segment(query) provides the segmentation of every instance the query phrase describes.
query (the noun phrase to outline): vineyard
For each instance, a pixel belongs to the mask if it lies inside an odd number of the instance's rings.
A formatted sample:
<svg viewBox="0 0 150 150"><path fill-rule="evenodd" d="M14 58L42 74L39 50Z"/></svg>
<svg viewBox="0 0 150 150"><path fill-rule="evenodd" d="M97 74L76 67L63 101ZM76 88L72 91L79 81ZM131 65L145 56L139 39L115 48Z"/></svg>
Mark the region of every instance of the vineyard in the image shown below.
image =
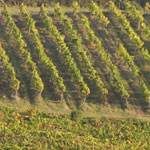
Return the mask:
<svg viewBox="0 0 150 150"><path fill-rule="evenodd" d="M71 101L76 102L89 102L119 104L122 108L126 108L130 105L140 106L143 110L148 110L150 105L150 83L149 79L150 73L150 57L149 46L150 28L147 17L145 17L137 5L126 1L123 3L124 9L120 10L114 2L110 1L107 6L100 8L95 2L89 2L89 7L82 11L77 2L73 2L71 11L65 13L57 2L52 12L42 4L40 10L33 14L28 9L23 3L19 8L20 14L11 14L6 6L1 10L0 21L0 99L6 99L16 100L24 99L28 100L32 103L37 103L45 100L49 100L63 102L67 104Z"/></svg>
<svg viewBox="0 0 150 150"><path fill-rule="evenodd" d="M114 150L123 150L127 149L136 150L134 149L146 150L150 149L150 145L149 142L150 136L149 132L150 128L150 122L137 119L123 119L107 118L103 117L98 119L88 118L80 118L77 113L71 116L65 115L60 115L44 113L39 112L35 109L30 109L24 112L20 113L13 110L5 109L0 109L0 149L7 150L25 150L29 149L38 150L80 150Z"/></svg>
<svg viewBox="0 0 150 150"><path fill-rule="evenodd" d="M20 6L14 8L6 6L0 8L0 149L5 150L25 150L29 149L44 150L121 150L129 149L134 150L150 150L150 122L149 118L150 110L150 42L149 38L150 36L150 5L148 2L145 8L133 1L119 1L120 3L113 1L103 1L104 5L98 3L98 1L90 1L84 9L81 2L61 0L52 8L40 3L40 7L32 8L27 6L19 1L13 1ZM70 7L62 7L63 2L67 3ZM25 0L28 6L30 2Z"/></svg>

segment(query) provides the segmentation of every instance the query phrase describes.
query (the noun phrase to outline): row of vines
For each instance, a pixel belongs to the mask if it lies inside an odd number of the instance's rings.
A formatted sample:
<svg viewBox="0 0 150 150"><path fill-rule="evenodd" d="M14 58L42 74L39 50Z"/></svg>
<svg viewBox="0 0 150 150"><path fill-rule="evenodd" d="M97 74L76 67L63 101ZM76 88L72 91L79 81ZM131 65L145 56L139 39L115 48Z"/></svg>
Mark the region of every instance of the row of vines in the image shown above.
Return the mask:
<svg viewBox="0 0 150 150"><path fill-rule="evenodd" d="M52 38L56 46L56 52L60 55L64 62L60 62L67 68L66 74L70 73L72 77L72 83L78 85L79 91L79 97L84 101L92 92L93 87L90 85L94 85L94 90L96 90L101 99L106 98L110 92L105 84L104 79L100 76L98 71L95 67L94 64L83 45L82 38L74 26L74 20L64 13L61 8L58 2L54 8L53 18L49 16L44 5L42 5L39 13L41 20L40 20L49 36L50 40ZM8 11L6 6L2 12L2 18L7 28L11 34L11 37L15 42L16 55L19 57L18 61L21 69L26 78L26 83L28 85L32 98L36 99L44 92L44 84L38 64L41 64L45 69L48 80L48 84L53 84L53 86L56 90L61 100L65 100L64 95L69 90L60 72L52 58L47 55L46 50L41 40L41 36L36 26L36 22L23 4L20 5L20 18L23 24L27 34L27 36L32 42L34 48L30 50L22 33L17 25ZM104 49L103 42L96 34L94 29L91 26L90 20L84 13L80 14L80 7L77 2L73 2L73 17L78 18L82 26L84 26L88 38L89 44L91 43L94 45L98 55L99 63L104 64L104 68L107 68L109 73L109 83L117 92L121 98L127 101L130 96L130 92L128 91L128 87L124 82L117 67L113 62L110 54ZM150 56L148 49L144 48L144 43L140 37L131 26L129 19L125 16L127 16L132 20L138 22L138 29L149 37L149 29L145 22L143 17L137 9L128 2L124 2L127 10L124 15L111 0L109 3L108 11L111 12L113 17L119 21L120 29L126 31L130 39L135 45L138 54L140 54L146 62L150 60ZM4 83L7 85L11 95L17 95L21 84L24 84L16 77L18 76L15 70L15 64L11 64L7 55L7 52L0 45L0 50L1 54L0 59L0 63L6 75ZM140 86L143 91L146 102L148 102L150 97L150 91L145 83L145 81L141 75L141 71L138 65L134 61L134 57L129 54L124 45L120 43L120 45L117 51L119 56L126 62L131 69L134 76L134 78L140 78ZM90 17L94 16L100 25L107 30L109 28L110 20L105 16L103 12L95 2L91 1L89 5L89 11ZM60 29L54 24L57 23L61 25L63 29L59 30ZM36 55L37 61L33 61L33 53Z"/></svg>

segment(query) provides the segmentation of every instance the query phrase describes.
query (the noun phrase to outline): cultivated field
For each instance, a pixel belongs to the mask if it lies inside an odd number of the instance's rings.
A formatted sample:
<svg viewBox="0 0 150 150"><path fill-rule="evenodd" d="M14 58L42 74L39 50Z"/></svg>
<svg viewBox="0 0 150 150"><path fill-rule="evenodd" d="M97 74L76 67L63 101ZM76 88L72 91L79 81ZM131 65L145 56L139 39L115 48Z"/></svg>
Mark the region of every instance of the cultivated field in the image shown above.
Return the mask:
<svg viewBox="0 0 150 150"><path fill-rule="evenodd" d="M44 7L44 5L39 8L26 7L23 4L19 7L0 8L0 106L0 149L7 150L25 150L29 149L38 150L100 150L122 150L129 149L146 150L150 149L150 136L149 132L150 128L150 123L148 118L150 106L150 50L150 35L149 14L142 8L138 4L129 2L123 2L121 8L110 1L108 7L100 6L93 2L89 3L89 8L81 8L76 1L70 8L62 7L57 3L54 8ZM32 108L36 105L39 109ZM116 109L109 109L114 106ZM139 119L138 112L142 119ZM9 108L13 104L13 108Z"/></svg>
<svg viewBox="0 0 150 150"><path fill-rule="evenodd" d="M137 119L125 119L105 118L101 117L96 119L92 118L81 118L81 114L78 112L74 113L70 116L66 115L57 115L45 113L41 113L34 109L30 109L24 112L20 113L13 110L5 109L0 109L0 149L7 150L25 150L29 149L36 150L94 150L124 150L128 149L135 150L146 150L150 149L150 136L149 132L150 128L150 122Z"/></svg>
<svg viewBox="0 0 150 150"><path fill-rule="evenodd" d="M118 103L123 107L127 107L127 103L142 106L148 110L150 96L149 83L149 64L150 60L149 47L149 38L150 33L147 19L143 17L141 10L129 2L124 3L125 9L122 11L117 8L112 1L106 9L99 9L95 2L91 2L88 9L84 9L81 11L77 3L73 3L73 8L66 12L62 11L58 3L53 10L49 12L43 6L31 15L24 5L20 5L20 12L13 15L11 15L6 7L1 11L1 21L0 26L1 32L0 36L1 46L1 57L0 61L1 65L1 80L0 84L1 90L1 97L5 96L14 99L17 97L28 98L33 102L41 101L43 96L44 99L61 100L65 100L90 101L95 100L101 103L106 101L112 103Z"/></svg>

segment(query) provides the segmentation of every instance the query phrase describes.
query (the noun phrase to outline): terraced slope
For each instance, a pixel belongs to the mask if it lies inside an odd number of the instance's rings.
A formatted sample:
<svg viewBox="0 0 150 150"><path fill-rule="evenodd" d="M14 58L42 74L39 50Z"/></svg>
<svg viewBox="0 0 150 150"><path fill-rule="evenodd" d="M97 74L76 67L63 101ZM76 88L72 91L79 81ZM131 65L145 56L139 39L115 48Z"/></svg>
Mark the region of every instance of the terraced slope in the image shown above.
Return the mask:
<svg viewBox="0 0 150 150"><path fill-rule="evenodd" d="M33 15L30 14L23 5L21 5L20 14L11 16L6 8L2 11L0 20L0 40L2 47L6 54L6 56L0 56L0 74L1 78L0 83L0 96L2 97L6 96L10 98L15 98L20 97L29 99L33 102L44 99L67 101L68 100L96 102L102 103L105 102L120 104L124 109L130 104L139 105L144 108L148 108L150 99L149 65L150 61L149 44L150 41L144 37L149 36L149 32L148 21L141 15L141 20L134 15L130 15L134 13L130 5L133 6L132 4L125 4L126 8L124 11L120 10L115 6L113 2L109 2L109 5L107 9L101 9L93 2L91 2L88 11L81 12L77 3L74 3L72 12L64 13L58 3L55 7L54 12L48 13L42 5L41 11ZM13 73L14 78L12 79L9 71L5 72L3 57L9 57L7 64L12 64L12 68L14 68L15 73ZM13 79L19 83L17 87L13 85L13 92L7 90L12 88ZM134 21L138 21L139 26L134 26ZM134 10L139 11L134 5Z"/></svg>

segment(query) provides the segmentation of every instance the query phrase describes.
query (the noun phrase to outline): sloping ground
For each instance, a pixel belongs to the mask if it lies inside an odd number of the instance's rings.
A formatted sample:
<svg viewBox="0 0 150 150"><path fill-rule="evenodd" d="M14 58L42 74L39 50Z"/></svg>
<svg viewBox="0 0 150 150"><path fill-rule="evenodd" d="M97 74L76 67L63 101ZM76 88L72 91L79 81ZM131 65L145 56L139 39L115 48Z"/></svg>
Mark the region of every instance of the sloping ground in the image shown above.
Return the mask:
<svg viewBox="0 0 150 150"><path fill-rule="evenodd" d="M130 55L135 56L135 64L140 68L142 77L148 87L150 87L149 76L149 65L143 62L142 58L137 54L135 46L129 38L126 32L120 30L119 25L120 24L110 12L106 12L105 15L110 19L110 24L106 27L99 23L95 17L91 16L89 12L83 12L78 15L83 14L87 16L91 24L91 28L95 31L95 35L102 41L102 44L106 52L110 55L112 62L116 65L121 76L121 78L128 91L130 95L127 101L131 104L140 106L145 104L143 100L144 98L141 90L139 84L139 79L133 77L132 71L128 65L123 60L118 54L117 52L120 43L123 43ZM66 99L71 100L82 100L80 94L79 85L72 81L72 74L66 69L68 69L61 55L58 53L56 44L52 37L49 36L46 27L44 26L40 17L37 13L32 16L36 22L36 26L39 32L41 41L44 46L47 56L50 57L57 68L61 77L63 77L65 84L67 88L67 92L65 93ZM87 32L84 26L81 22L80 18L78 18L72 13L70 12L66 15L73 20L73 26L80 36L82 40L82 46L95 69L105 85L109 93L106 99L106 101L110 103L122 105L122 99L118 92L111 84L110 78L111 78L109 73L100 60L96 46L91 42L87 35ZM21 86L19 90L19 96L26 99L30 98L31 94L29 90L29 86L26 81L27 80L22 72L20 65L18 62L18 57L15 52L17 49L16 42L12 37L9 31L9 27L6 26L3 19L1 17L0 28L0 40L2 45L10 59L10 61L13 65L15 69L18 78L21 82ZM36 55L33 51L34 47L32 40L29 34L27 29L24 27L23 22L18 15L14 15L13 18L16 24L22 32L23 37L27 44L27 50L31 52L32 59L37 65L39 74L43 81L45 87L42 95L44 99L59 100L61 99L55 90L53 85L50 80L45 73L44 67L39 62ZM91 79L86 76L86 69L82 67L82 65L78 59L75 50L72 50L69 37L66 32L64 27L61 22L56 19L52 13L48 15L50 15L61 34L65 35L65 40L66 44L71 52L73 57L77 64L78 69L80 70L85 82L91 90L91 94L85 99L90 102L102 102L104 101L96 90L95 86L91 80ZM0 84L2 91L5 91L4 85ZM149 39L145 43L145 47L148 47Z"/></svg>

